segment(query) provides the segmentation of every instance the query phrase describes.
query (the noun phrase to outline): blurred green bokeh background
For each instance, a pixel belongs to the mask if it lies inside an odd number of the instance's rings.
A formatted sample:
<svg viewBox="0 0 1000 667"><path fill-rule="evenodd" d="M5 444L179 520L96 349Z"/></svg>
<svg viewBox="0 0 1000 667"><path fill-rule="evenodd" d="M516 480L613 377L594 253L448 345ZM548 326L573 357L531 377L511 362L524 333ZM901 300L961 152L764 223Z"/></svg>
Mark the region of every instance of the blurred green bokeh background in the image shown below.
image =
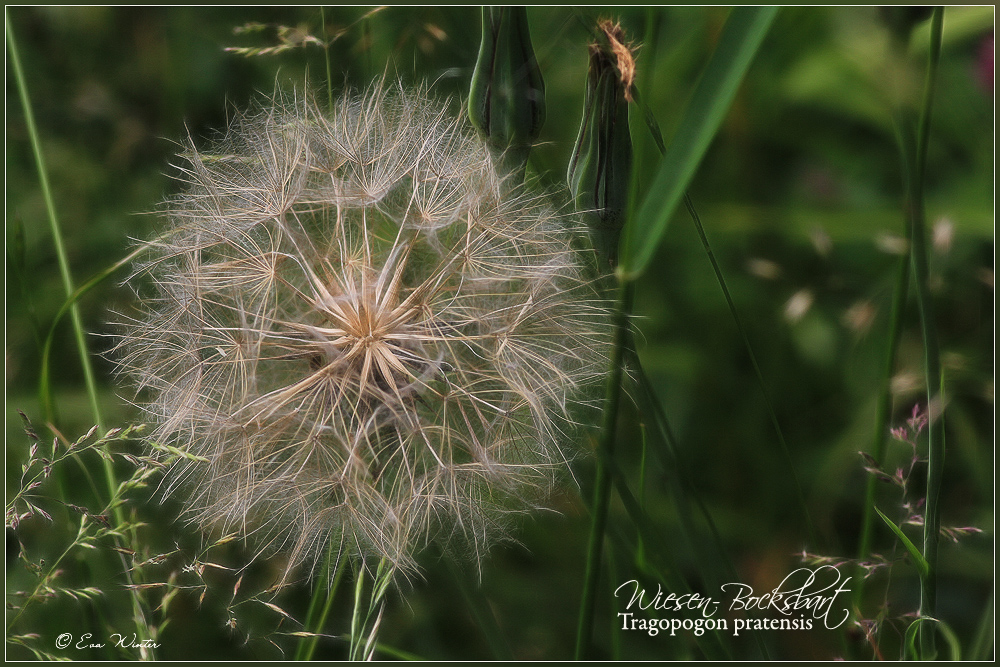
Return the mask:
<svg viewBox="0 0 1000 667"><path fill-rule="evenodd" d="M709 509L740 580L767 591L798 564L797 551L851 558L856 550L866 479L858 452L869 448L899 240L903 234L900 167L893 125L893 101L919 93L923 74L886 67L887 34L873 8L783 8L762 47L690 190L759 360L815 524L816 542L811 542L758 383L705 253L686 213L679 214L637 291L641 355L678 437L686 469L665 469L649 459L644 499L680 575L698 587L706 570L722 571L721 563L702 561L681 530L673 494L679 475ZM327 8L323 35L319 8L12 7L7 10L19 47L76 284L115 262L158 229L157 204L179 187L169 164L186 133L203 145L225 127L228 115L278 88L326 87L325 51L304 36L327 39L334 88L363 87L386 71L414 83L427 81L460 112L480 42L479 8ZM928 155L927 212L933 231L933 293L946 376L948 453L942 502L945 525L993 527L994 171L993 8L948 8ZM491 614L515 658L560 659L572 654L589 520L578 490L570 488L552 503L559 511L526 519L517 546L498 547L482 565L482 589L469 601L447 567L428 553L425 579L405 586L390 602L380 640L421 657L452 659L494 658L475 611ZM561 184L580 120L590 27L598 17L613 17L638 43L639 81L667 142L726 18L727 8L587 9L529 8L529 22L546 86L548 114L528 169L547 184ZM41 341L65 298L14 76L7 65L7 489L16 488L28 446L16 408L42 425L37 396ZM160 658L208 659L281 657L274 646L229 631L224 607L232 582L221 581L199 607L197 593L185 594L161 637ZM964 645L972 643L993 585L993 535L989 533L942 545L939 608ZM66 575L107 589L96 603L57 599L21 622L18 632L37 632L50 649L57 633L128 628L128 611L112 560L68 562ZM765 651L751 639L731 640L732 656L800 659L873 656L871 647L844 629L760 634ZM53 360L57 427L72 440L93 425L68 319L58 333ZM609 592L600 602L596 639L608 656L659 659L703 657L693 637L626 633L611 639L615 619ZM893 383L895 425L902 425L923 394L923 353L916 304L910 299ZM81 313L94 355L110 348L106 321L130 299L121 272L81 299ZM890 578L875 576L861 613L871 617L888 602L891 617L916 610L918 589L914 568L900 562ZM27 556L46 559L72 528L56 513L54 528L35 518L18 529ZM106 423L129 424L138 413L116 394L111 362L95 356ZM152 504L140 510L156 527L165 550L199 541L173 522L177 507ZM639 114L633 114L632 137L645 162L638 175L641 193L655 171L655 149ZM637 467L642 435L634 425L622 428L622 459ZM311 592L304 584L280 598L285 610L302 619ZM632 552L615 551L608 590L625 580ZM8 564L8 593L30 585L21 563ZM876 552L901 555L885 526L876 526ZM292 49L248 57L225 47L270 47L285 41ZM899 512L899 492L880 488L879 506ZM927 24L915 30L910 50L927 53ZM342 643L325 639L316 656L341 656ZM23 230L23 256L11 257L11 233ZM898 655L899 638L886 633L886 658ZM906 445L889 443L892 459L909 460ZM628 532L623 510L615 506L611 524ZM79 474L68 470L60 483L73 490ZM237 565L244 556L235 545L223 555ZM258 33L235 32L253 21L267 26ZM585 488L592 473L584 460L578 474ZM66 651L66 657L107 657L100 653ZM266 583L269 569L261 564L253 575ZM246 626L270 621L248 612Z"/></svg>

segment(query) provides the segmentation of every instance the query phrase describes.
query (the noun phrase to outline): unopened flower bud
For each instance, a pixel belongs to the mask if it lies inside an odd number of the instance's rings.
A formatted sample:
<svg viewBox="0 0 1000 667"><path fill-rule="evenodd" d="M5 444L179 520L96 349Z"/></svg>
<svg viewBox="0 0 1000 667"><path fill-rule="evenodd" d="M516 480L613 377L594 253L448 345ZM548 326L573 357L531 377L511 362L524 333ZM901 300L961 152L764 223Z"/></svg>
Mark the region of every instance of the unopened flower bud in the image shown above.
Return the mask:
<svg viewBox="0 0 1000 667"><path fill-rule="evenodd" d="M628 201L632 162L632 146L628 122L628 103L631 99L631 84L634 77L634 61L630 48L623 43L623 33L620 26L603 21L600 27L603 33L601 40L590 47L590 61L583 117L568 171L567 180L579 210L586 212L595 247L601 257L612 265L616 264L619 241Z"/></svg>
<svg viewBox="0 0 1000 667"><path fill-rule="evenodd" d="M472 123L493 148L504 152L505 161L510 168L523 173L532 143L537 139L545 117L544 83L532 48L525 7L483 7L483 38L472 79L469 103L469 113Z"/></svg>

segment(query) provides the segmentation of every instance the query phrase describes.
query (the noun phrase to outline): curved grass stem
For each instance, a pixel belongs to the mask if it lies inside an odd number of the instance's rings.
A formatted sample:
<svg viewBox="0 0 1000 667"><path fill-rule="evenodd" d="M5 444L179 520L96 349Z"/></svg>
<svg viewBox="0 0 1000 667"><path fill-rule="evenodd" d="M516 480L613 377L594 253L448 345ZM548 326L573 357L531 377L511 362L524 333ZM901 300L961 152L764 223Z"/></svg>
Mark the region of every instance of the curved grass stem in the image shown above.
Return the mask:
<svg viewBox="0 0 1000 667"><path fill-rule="evenodd" d="M51 352L58 326L67 312L74 312L78 301L92 289L120 269L128 264L140 254L146 250L149 244L143 244L112 265L105 268L86 281L71 294L56 313L43 344L39 385L39 401L50 420L54 412L54 407L51 386Z"/></svg>

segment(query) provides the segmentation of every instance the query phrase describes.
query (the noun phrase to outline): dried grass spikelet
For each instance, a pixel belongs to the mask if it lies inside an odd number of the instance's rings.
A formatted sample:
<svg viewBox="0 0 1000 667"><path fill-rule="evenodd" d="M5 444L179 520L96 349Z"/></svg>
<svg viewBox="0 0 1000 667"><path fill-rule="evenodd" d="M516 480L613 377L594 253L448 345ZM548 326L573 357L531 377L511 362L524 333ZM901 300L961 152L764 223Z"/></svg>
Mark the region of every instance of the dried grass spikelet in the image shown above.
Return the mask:
<svg viewBox="0 0 1000 667"><path fill-rule="evenodd" d="M250 536L263 552L284 551L290 564L315 568L328 552L387 560L404 573L415 570L414 554L431 539L469 546L477 556L508 533L512 518L539 503L567 466L576 406L604 372L609 344L605 307L574 246L579 224L528 188L505 183L493 157L472 130L421 91L381 84L362 95L344 95L328 113L307 97L278 97L235 119L221 143L204 153L190 145L183 169L186 191L166 203L170 231L153 248L132 282L145 275L153 283L136 316L125 318L118 356L121 371L133 379L157 428L153 437L209 461L182 460L170 471L164 491L181 494L193 523Z"/></svg>

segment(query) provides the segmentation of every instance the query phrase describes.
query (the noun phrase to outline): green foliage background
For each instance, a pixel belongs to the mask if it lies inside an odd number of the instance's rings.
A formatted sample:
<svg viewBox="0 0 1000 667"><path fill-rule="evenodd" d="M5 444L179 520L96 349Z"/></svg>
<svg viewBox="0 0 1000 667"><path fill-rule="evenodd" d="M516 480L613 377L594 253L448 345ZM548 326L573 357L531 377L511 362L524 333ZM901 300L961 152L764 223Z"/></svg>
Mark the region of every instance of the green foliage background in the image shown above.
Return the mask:
<svg viewBox="0 0 1000 667"><path fill-rule="evenodd" d="M649 455L644 471L642 501L669 553L647 561L711 595L710 581L728 581L726 563L760 592L773 588L808 552L849 559L855 555L867 476L857 452L870 447L896 257L885 249L903 234L900 167L892 119L893 86L905 90L908 73L884 68L885 32L873 8L786 8L781 10L690 190L748 331L792 456L784 460L743 345L687 213L679 214L636 290L641 356L675 430L685 466L669 469ZM309 42L276 54L247 57L224 48L280 45L280 35L313 35L328 41L333 87L362 87L386 71L412 82L428 81L460 111L479 47L479 8L327 8L323 35L319 8L14 7L7 9L18 43L76 284L114 263L157 230L156 204L178 187L169 163L186 133L204 144L233 112L278 87L326 86L325 49ZM972 646L985 617L992 627L994 455L994 139L992 7L946 9L944 43L933 112L926 187L928 220L938 231L931 265L948 400L943 522L987 531L941 547L939 610L964 647ZM522 527L520 545L498 547L481 566L482 589L428 552L425 579L407 583L390 600L380 641L427 659L566 658L572 655L589 519L582 493L570 488ZM548 114L528 170L547 184L561 184L580 119L590 27L598 17L613 17L638 42L639 76L652 71L643 93L668 141L727 15L727 8L598 9L529 8L532 37L546 84ZM64 297L15 80L7 68L7 490L15 489L29 444L15 409L22 409L46 435L37 397L41 342ZM604 657L663 659L701 658L718 649L723 657L871 658L875 651L856 629L775 632L720 640L721 649L689 635L618 633L611 590L643 569L644 552L621 505L612 505L610 571L599 601L595 638ZM278 620L264 608L245 612L234 632L224 609L234 581L220 573L202 604L192 591L179 595L160 639L160 659L251 659L293 654L294 638L266 635ZM55 598L20 623L51 651L57 634L131 632L119 561L86 551L65 565L66 585L93 585L106 592L93 602ZM52 363L58 429L72 440L93 425L68 320L60 327ZM893 383L893 425L901 426L924 394L922 345L915 301L910 298ZM866 618L915 612L919 585L914 568L903 561L871 578L860 612ZM108 279L79 303L93 353L109 349L109 313L128 304L130 292ZM52 525L36 517L21 524L17 536L28 559L52 559L75 526L54 503ZM152 502L135 506L159 549L196 549L200 538L174 520L178 507ZM131 424L137 411L117 395L111 363L95 355L105 420L110 425ZM676 490L705 504L717 525L723 550L714 549L707 530L686 533ZM622 461L638 490L643 434L633 413L619 432ZM655 147L637 112L631 130L641 162L640 194L655 172ZM65 468L52 480L73 503L89 505L79 469ZM305 582L275 602L301 620L312 591ZM875 527L875 552L902 559L903 552L885 525ZM885 657L898 657L903 625L886 625L878 640ZM21 560L8 561L7 596L32 584ZM899 490L885 484L876 503L893 518L901 515ZM805 491L816 538L797 509L790 468ZM135 657L133 653L66 649L65 658ZM246 556L235 543L218 552L219 563L238 567ZM909 447L891 441L887 469L908 463ZM271 570L265 563L251 569L246 583L266 587ZM342 656L343 641L324 639L316 657ZM346 598L326 632L346 632ZM577 472L587 500L593 464L583 460ZM913 33L912 52L926 53L927 24ZM251 21L266 25L260 33L233 33ZM8 644L12 659L31 655Z"/></svg>

